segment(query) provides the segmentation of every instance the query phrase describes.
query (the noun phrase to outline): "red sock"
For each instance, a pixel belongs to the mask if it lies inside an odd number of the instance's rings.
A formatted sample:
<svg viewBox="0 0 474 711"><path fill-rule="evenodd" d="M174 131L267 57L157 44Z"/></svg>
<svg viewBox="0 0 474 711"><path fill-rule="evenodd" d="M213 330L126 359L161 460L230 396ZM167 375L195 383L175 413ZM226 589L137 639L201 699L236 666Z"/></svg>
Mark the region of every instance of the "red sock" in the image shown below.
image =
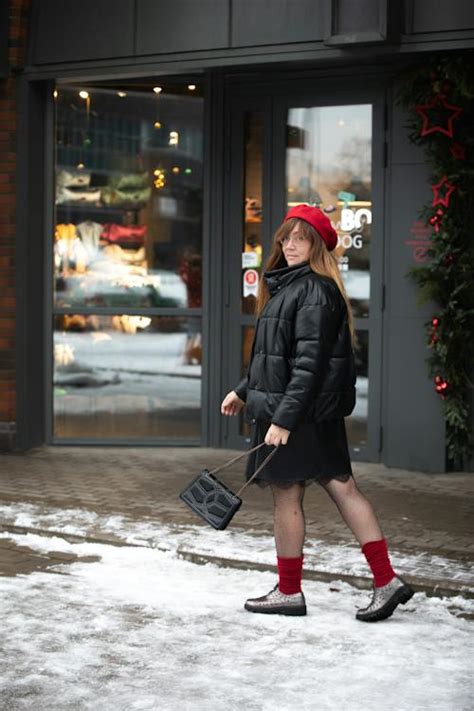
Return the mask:
<svg viewBox="0 0 474 711"><path fill-rule="evenodd" d="M375 587L381 587L389 583L395 577L395 573L392 568L388 553L386 539L368 542L362 547L362 551L366 558L374 577Z"/></svg>
<svg viewBox="0 0 474 711"><path fill-rule="evenodd" d="M277 560L279 577L279 590L284 594L290 595L301 592L301 584L303 561L303 555L295 558L281 557L277 556Z"/></svg>

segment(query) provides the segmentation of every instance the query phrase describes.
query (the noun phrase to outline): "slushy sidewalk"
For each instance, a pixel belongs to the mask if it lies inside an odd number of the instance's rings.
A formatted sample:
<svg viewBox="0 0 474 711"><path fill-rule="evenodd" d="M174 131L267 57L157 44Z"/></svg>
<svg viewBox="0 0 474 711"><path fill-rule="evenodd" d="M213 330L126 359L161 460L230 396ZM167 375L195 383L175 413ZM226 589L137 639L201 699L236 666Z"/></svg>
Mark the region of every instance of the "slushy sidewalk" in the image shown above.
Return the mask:
<svg viewBox="0 0 474 711"><path fill-rule="evenodd" d="M209 561L224 565L271 570L274 556L271 546L272 518L270 491L252 486L244 492L245 501L227 532L213 532L178 500L179 491L203 468L215 468L237 453L225 450L189 448L103 448L48 447L21 454L0 454L0 530L15 532L41 531L45 535L68 533L80 521L80 538L122 544L126 541L110 523L120 519L122 532L141 529L140 542L166 547L168 538L175 540L179 556L201 563ZM474 475L468 473L428 474L387 468L382 465L356 462L353 468L358 485L373 503L395 558L408 580L429 593L474 595L474 544L472 535ZM364 588L370 584L368 571L350 562L360 557L352 535L341 520L336 507L321 487L313 484L308 487L305 498L308 549L306 577L325 580L342 579ZM235 492L243 481L244 459L219 475ZM9 551L9 565L15 567Z"/></svg>

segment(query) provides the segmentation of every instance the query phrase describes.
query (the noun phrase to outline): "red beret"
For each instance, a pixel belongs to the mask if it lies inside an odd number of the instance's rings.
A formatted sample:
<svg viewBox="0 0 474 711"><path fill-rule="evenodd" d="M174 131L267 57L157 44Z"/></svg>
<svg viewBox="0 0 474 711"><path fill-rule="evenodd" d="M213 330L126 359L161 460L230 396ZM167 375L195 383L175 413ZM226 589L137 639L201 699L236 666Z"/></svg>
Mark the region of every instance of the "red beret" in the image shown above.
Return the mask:
<svg viewBox="0 0 474 711"><path fill-rule="evenodd" d="M310 206L306 204L300 204L291 208L285 216L284 222L292 218L297 218L303 220L312 226L319 234L325 243L328 250L331 251L337 246L338 236L329 219L319 208Z"/></svg>

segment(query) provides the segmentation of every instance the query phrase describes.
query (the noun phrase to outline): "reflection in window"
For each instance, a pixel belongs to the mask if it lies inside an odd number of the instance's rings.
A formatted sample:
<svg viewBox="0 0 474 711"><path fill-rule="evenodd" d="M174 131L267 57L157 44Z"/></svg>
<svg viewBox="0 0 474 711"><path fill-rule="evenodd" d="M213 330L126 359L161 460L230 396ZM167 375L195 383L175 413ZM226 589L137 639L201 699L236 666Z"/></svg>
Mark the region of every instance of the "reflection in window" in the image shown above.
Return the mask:
<svg viewBox="0 0 474 711"><path fill-rule="evenodd" d="M349 444L357 450L361 445L367 445L368 427L368 393L369 385L368 374L369 334L367 330L357 330L356 334L359 342L359 348L355 350L356 372L357 376L356 385L356 405L351 415L346 420L346 424Z"/></svg>
<svg viewBox="0 0 474 711"><path fill-rule="evenodd" d="M369 313L370 283L370 248L372 217L372 107L368 105L349 105L290 109L288 114L287 137L287 203L291 206L302 202L318 206L328 215L339 236L336 252L339 259L339 265L353 309L355 317L367 317Z"/></svg>
<svg viewBox="0 0 474 711"><path fill-rule="evenodd" d="M200 318L148 317L125 314L112 316L98 315L69 314L55 316L54 353L54 435L63 438L120 438L124 439L157 438L200 438L201 374L202 347L200 339L201 325Z"/></svg>
<svg viewBox="0 0 474 711"><path fill-rule="evenodd" d="M128 86L60 87L55 93L56 115L56 223L54 241L55 305L63 307L97 306L138 308L151 307L201 307L201 295L203 98L198 87L191 91L186 84L155 87L152 81Z"/></svg>
<svg viewBox="0 0 474 711"><path fill-rule="evenodd" d="M244 189L245 201L243 208L242 282L242 314L255 314L256 297L262 264L262 226L263 222L262 205L263 161L263 115L253 112L246 112L245 117Z"/></svg>

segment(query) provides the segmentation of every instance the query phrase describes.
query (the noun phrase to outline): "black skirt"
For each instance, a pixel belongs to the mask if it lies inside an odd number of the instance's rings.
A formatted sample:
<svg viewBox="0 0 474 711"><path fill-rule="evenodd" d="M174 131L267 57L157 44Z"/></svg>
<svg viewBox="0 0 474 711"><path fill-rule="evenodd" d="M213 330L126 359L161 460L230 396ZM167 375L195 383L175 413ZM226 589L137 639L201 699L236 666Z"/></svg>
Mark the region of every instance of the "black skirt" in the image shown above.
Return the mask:
<svg viewBox="0 0 474 711"><path fill-rule="evenodd" d="M315 481L323 485L334 479L347 482L353 473L349 453L344 418L313 423L304 423L291 433L286 445L281 445L276 454L253 481L263 488L271 484L286 488L298 482L305 484ZM273 450L273 446L264 446L249 455L246 470L247 481L269 453ZM264 441L270 422L257 422L252 425L251 448Z"/></svg>

